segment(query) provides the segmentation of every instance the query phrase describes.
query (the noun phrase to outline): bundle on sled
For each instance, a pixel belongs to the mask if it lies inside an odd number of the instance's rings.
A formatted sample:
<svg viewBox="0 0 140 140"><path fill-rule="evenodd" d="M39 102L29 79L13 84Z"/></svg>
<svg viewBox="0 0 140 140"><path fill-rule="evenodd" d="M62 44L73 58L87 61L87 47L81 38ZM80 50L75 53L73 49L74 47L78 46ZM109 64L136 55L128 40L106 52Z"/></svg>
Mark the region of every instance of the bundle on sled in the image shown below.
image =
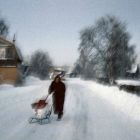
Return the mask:
<svg viewBox="0 0 140 140"><path fill-rule="evenodd" d="M32 110L33 108L34 116L30 117L29 119L29 123L34 123L45 124L50 122L50 118L52 111L52 104L50 100L48 99L48 95L47 98L43 99L41 99L31 104Z"/></svg>

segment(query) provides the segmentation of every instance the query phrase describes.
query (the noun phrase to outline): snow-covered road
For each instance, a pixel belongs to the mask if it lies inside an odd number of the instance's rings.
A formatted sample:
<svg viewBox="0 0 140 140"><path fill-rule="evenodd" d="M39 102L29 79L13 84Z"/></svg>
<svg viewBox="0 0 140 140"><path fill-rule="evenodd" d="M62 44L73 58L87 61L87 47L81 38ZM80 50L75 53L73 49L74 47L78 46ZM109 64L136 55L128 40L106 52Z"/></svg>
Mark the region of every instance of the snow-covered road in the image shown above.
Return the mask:
<svg viewBox="0 0 140 140"><path fill-rule="evenodd" d="M28 124L28 118L32 115L32 111L30 105L35 99L47 94L48 87L51 81L40 81L34 78L30 78L24 87L14 87L5 85L0 87L0 136L1 140L38 140L140 140L140 119L138 119L139 113L140 113L139 104L140 99L134 95L130 95L124 92L114 95L120 91L115 92L117 89L111 87L107 87L100 85L96 83L84 81L78 79L66 80L67 88L64 115L62 121L56 121L57 117L58 116L52 115L51 122L50 124L41 125L37 124ZM119 97L119 99L126 102L120 106L117 101ZM114 91L110 97L108 94L103 94L107 91L109 93ZM126 103L129 103L130 101L133 102L126 107ZM132 115L129 116L130 110L132 110ZM135 107L137 109L134 113ZM127 97L125 100L122 98ZM114 102L111 101L114 100ZM133 106L133 108L130 107Z"/></svg>

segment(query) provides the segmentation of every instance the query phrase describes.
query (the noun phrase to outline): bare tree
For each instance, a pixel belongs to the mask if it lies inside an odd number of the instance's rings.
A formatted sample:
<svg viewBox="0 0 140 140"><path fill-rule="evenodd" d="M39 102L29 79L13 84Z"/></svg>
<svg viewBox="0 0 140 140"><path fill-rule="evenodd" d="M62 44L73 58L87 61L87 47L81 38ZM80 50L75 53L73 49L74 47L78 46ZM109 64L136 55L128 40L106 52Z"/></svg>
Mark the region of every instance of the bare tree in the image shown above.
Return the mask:
<svg viewBox="0 0 140 140"><path fill-rule="evenodd" d="M46 79L49 75L48 76L49 72L49 71L52 66L52 62L47 52L41 51L39 50L35 52L31 57L30 65L31 67L31 73L37 76L41 79Z"/></svg>
<svg viewBox="0 0 140 140"><path fill-rule="evenodd" d="M4 18L0 17L0 36L6 37L7 36L9 32L9 28Z"/></svg>
<svg viewBox="0 0 140 140"><path fill-rule="evenodd" d="M135 61L136 56L134 51L135 47L134 45L130 45L129 40L130 42L130 35L127 30L125 24L123 23L117 18L113 16L106 16L101 18L94 24L95 25L89 27L82 30L80 34L80 38L81 42L78 50L79 50L80 55L79 60L79 64L81 64L82 75L87 78L92 77L96 78L97 77L106 77L110 79L114 79L118 77L122 77L125 76L125 71L131 67L132 63L136 62Z"/></svg>

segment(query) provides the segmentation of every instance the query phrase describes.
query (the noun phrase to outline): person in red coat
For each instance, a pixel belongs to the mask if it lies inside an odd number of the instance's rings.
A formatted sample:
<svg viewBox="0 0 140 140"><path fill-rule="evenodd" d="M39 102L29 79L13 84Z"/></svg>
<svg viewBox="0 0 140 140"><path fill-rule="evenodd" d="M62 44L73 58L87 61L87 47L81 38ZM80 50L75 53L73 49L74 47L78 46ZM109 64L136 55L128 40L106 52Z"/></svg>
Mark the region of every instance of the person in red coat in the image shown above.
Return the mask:
<svg viewBox="0 0 140 140"><path fill-rule="evenodd" d="M61 80L60 76L56 76L54 80L52 82L49 88L49 94L53 93L53 105L54 113L57 114L58 114L58 120L62 118L63 114L64 103L65 97L65 93L66 89L65 85Z"/></svg>

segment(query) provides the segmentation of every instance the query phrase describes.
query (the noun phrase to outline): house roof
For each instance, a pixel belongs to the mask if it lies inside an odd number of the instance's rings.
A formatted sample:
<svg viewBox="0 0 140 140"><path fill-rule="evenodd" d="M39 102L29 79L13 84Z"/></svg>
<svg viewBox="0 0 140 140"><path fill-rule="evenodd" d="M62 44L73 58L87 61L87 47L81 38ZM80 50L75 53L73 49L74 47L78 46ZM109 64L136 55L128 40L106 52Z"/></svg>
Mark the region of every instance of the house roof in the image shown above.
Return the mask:
<svg viewBox="0 0 140 140"><path fill-rule="evenodd" d="M5 44L9 46L13 46L15 44L6 39L0 36L0 43L1 43Z"/></svg>
<svg viewBox="0 0 140 140"><path fill-rule="evenodd" d="M21 62L23 59L20 51L13 42L10 41L0 36L0 46L3 47L10 47L10 46L15 48L17 56L17 59Z"/></svg>

